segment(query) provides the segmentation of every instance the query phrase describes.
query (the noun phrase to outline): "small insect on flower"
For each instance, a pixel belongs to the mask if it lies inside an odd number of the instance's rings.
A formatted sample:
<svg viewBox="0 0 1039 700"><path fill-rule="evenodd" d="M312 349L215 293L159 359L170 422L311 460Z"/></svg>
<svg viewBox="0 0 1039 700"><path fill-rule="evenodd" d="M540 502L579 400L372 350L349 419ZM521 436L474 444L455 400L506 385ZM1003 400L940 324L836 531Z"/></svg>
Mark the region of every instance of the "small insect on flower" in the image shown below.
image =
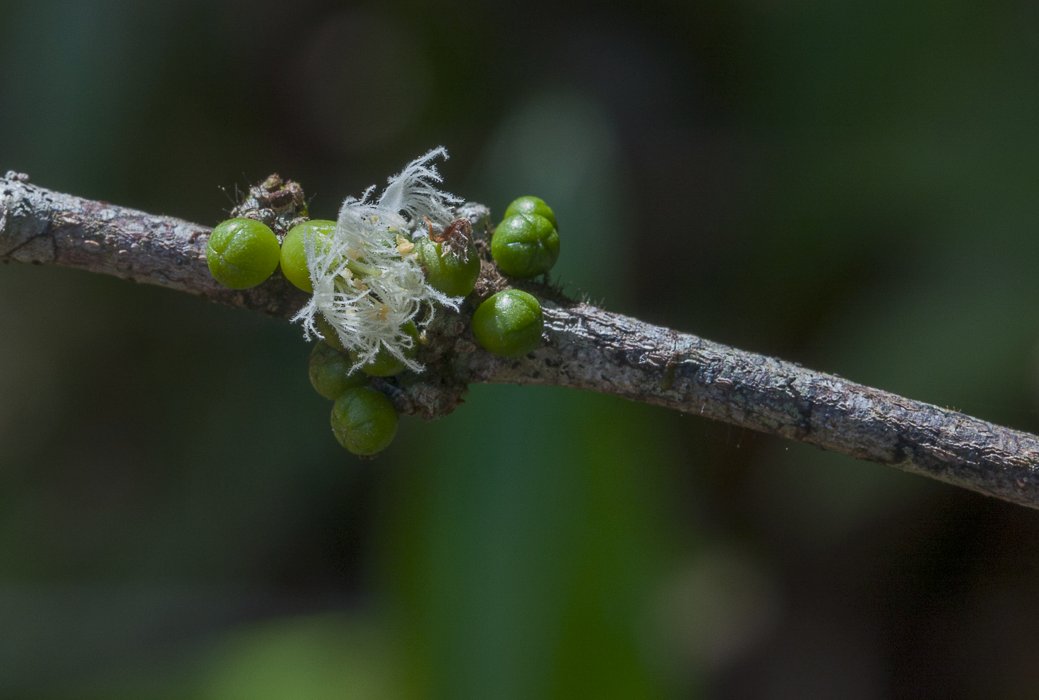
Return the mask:
<svg viewBox="0 0 1039 700"><path fill-rule="evenodd" d="M302 323L306 338L323 337L317 326L323 317L360 368L387 353L415 372L423 368L414 358L415 334L408 332L410 322L423 329L432 320L437 304L457 309L460 299L438 290L429 283L409 241L426 235L422 225L450 228L455 219L452 208L463 200L436 187L443 180L432 161L447 157L446 149L438 148L409 163L400 173L390 178L382 194L376 200L373 185L358 198L350 197L343 202L334 230L318 244L311 236L305 242L306 261L313 285L313 296L293 320Z"/></svg>

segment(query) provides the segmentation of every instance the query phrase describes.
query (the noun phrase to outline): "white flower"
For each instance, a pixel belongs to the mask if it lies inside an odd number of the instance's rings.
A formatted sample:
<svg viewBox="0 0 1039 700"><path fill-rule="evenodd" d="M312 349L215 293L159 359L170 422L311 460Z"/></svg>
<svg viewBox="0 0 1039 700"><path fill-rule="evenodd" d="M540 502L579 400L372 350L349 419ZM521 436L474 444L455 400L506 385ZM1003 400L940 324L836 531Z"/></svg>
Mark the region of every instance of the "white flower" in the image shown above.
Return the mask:
<svg viewBox="0 0 1039 700"><path fill-rule="evenodd" d="M421 328L432 319L436 303L456 309L461 299L446 296L429 285L410 244L411 237L421 233L427 219L437 225L444 226L453 218L451 207L461 203L461 199L435 187L443 180L432 162L439 157L448 158L446 150L440 147L409 163L402 172L390 178L384 192L373 202L374 186L367 189L359 199L350 197L343 202L334 231L328 238L309 237L304 243L308 268L313 286L313 296L292 320L302 322L306 339L323 338L316 325L319 314L324 317L337 334L344 347L355 356L355 369L372 361L383 348L414 371L422 371L422 366L408 356L416 341L404 328L411 321Z"/></svg>

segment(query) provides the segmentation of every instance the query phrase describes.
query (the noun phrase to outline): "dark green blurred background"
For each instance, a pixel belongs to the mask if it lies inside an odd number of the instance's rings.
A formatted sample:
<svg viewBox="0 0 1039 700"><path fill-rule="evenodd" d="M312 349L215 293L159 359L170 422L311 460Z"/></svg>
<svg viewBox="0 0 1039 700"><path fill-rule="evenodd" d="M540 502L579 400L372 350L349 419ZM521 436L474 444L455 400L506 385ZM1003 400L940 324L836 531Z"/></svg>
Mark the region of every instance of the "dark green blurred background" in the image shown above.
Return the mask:
<svg viewBox="0 0 1039 700"><path fill-rule="evenodd" d="M340 450L327 429L328 404L309 389L300 329L170 292L78 272L12 265L0 267L0 698L733 698L1028 697L1039 682L1039 514L883 468L654 408L551 388L474 387L460 411L435 425L407 419L387 456L365 464ZM554 205L564 235L558 279L610 308L1032 431L1039 430L1038 134L1039 5L1034 2L907 1L638 3L582 12L545 4L336 3L311 1L168 2L0 1L0 170L19 169L46 187L212 224L224 217L235 189L275 171L303 182L318 218L436 144L449 147L448 188L500 211L516 194L537 193Z"/></svg>

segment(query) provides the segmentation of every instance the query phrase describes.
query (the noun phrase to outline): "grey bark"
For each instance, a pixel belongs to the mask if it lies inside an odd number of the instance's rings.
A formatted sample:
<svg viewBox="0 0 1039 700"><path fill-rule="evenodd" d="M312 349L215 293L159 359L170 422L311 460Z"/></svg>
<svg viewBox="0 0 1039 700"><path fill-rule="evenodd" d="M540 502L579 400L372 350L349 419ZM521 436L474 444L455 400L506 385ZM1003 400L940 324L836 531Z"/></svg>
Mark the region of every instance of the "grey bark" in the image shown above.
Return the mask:
<svg viewBox="0 0 1039 700"><path fill-rule="evenodd" d="M401 410L431 418L451 411L470 382L559 385L604 393L714 419L905 470L1028 507L1039 508L1039 437L879 390L763 355L747 352L566 299L545 286L526 285L544 299L546 323L543 347L524 357L508 360L480 351L466 331L465 315L444 314L431 329L433 340L422 358L427 372L379 382ZM0 182L0 261L58 265L94 271L194 294L216 302L289 318L306 298L279 277L246 292L223 289L211 279L203 255L209 227L53 192L30 184L24 176L9 172ZM479 300L507 283L486 263L474 299ZM486 208L469 204L468 216L486 219Z"/></svg>

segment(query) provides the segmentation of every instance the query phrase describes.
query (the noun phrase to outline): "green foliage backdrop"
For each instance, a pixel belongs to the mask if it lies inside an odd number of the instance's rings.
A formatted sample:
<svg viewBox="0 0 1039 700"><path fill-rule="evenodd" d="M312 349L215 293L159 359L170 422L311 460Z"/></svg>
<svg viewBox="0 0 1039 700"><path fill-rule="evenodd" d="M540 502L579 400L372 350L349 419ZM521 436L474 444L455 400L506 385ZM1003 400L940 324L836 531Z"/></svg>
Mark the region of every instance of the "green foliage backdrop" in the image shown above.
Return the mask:
<svg viewBox="0 0 1039 700"><path fill-rule="evenodd" d="M0 267L0 698L125 698L960 697L1020 695L1037 683L1039 521L1033 512L812 449L617 400L547 388L475 387L459 412L435 425L405 420L396 445L380 460L362 463L339 449L327 429L328 404L310 391L299 329L168 292L66 270ZM554 205L564 237L557 278L607 307L1031 431L1039 430L1037 129L1035 2L635 2L587 12L550 3L397 3L0 0L0 168L22 170L47 187L213 224L230 208L235 189L275 171L303 182L317 217L334 217L340 199L384 178L432 145L449 147L448 188L501 210L514 195L536 192Z"/></svg>

